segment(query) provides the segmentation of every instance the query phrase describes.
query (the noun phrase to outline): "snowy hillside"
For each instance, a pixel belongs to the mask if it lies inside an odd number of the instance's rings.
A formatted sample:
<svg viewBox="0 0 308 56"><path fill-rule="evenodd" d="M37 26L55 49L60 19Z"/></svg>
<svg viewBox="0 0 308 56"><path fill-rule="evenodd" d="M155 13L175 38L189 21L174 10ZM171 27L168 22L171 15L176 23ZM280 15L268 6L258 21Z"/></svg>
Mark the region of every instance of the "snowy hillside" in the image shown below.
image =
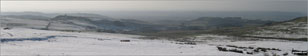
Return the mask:
<svg viewBox="0 0 308 56"><path fill-rule="evenodd" d="M29 19L15 18L5 17L0 19L1 25L3 27L19 27L32 28L32 27L35 28L43 28L49 23L47 21L41 20L35 20Z"/></svg>
<svg viewBox="0 0 308 56"><path fill-rule="evenodd" d="M181 31L186 28L180 29L175 29L178 27L167 27L159 25L155 25L148 23L144 21L127 19L123 20L102 19L100 18L109 18L107 17L101 17L100 15L90 14L73 14L78 16L64 15L59 15L52 18L46 19L42 19L46 17L37 16L29 17L25 15L21 16L8 16L0 18L1 25L0 30L0 39L1 49L0 55L12 55L31 56L52 55L57 56L61 55L65 56L84 55L84 56L91 55L202 55L225 56L276 56L274 55L286 56L307 55L308 47L308 41L298 41L298 39L307 38L307 17L301 17L293 20L271 24L263 27L255 26L257 28L249 28L248 30L243 28L238 28L243 30L239 30L231 28L225 29L217 29L222 31L210 32L206 34L202 32L204 30L196 30L196 32L187 30L188 31ZM130 32L143 33L139 35L118 34L121 32ZM219 34L215 35L215 33L233 33L236 35L228 34ZM147 35L146 36L147 32L154 33L153 35ZM287 40L291 38L296 38L296 40ZM114 33L105 33L109 30ZM242 34L248 36L250 37L242 37ZM237 30L239 33L232 32ZM158 32L165 30L167 32ZM276 39L278 38L287 38L285 39ZM252 32L247 34L246 31ZM236 19L234 23L238 23ZM152 39L149 37L157 37ZM172 31L169 33L168 29ZM251 37L258 37L256 38L249 38ZM218 22L212 24L218 24ZM174 32L172 30L178 30ZM225 20L221 21L224 22Z"/></svg>
<svg viewBox="0 0 308 56"><path fill-rule="evenodd" d="M5 27L16 27L29 28L42 29L46 27L48 25L49 21L45 20L40 20L30 19L14 18L6 17L8 18L1 18L0 21L2 26ZM50 27L50 29L65 30L82 30L86 29L86 28L77 24L73 24L62 22L53 22ZM77 21L72 21L75 22L79 22Z"/></svg>
<svg viewBox="0 0 308 56"><path fill-rule="evenodd" d="M295 19L283 22L275 23L271 24L270 26L262 27L261 30L257 31L252 34L249 35L253 36L266 37L283 38L307 38L308 34L307 33L308 28L307 23L307 17L298 17L300 18L295 18Z"/></svg>
<svg viewBox="0 0 308 56"><path fill-rule="evenodd" d="M114 32L118 32L137 31L148 31L153 30L151 31L160 30L165 27L157 25L155 25L144 21L129 19L114 19L107 17L100 16L95 14L80 14L76 13L76 14L63 15L59 15L52 18L42 18L43 16L24 15L6 15L1 18L0 19L1 25L4 27L17 27L30 28L39 29L52 30L71 31L95 31Z"/></svg>
<svg viewBox="0 0 308 56"><path fill-rule="evenodd" d="M292 42L270 41L241 41L231 42L223 38L232 38L226 36L208 35L204 35L197 37L208 39L217 40L219 41L215 41L203 40L199 42L195 45L183 44L179 44L180 42L171 41L165 40L153 40L137 39L144 36L133 35L119 34L104 33L86 32L66 32L54 31L40 30L21 28L14 28L10 29L1 29L1 55L28 55L32 56L37 55L91 55L214 55L223 56L227 55L236 56L249 56L252 54L246 54L230 52L225 52L217 50L216 46L221 45L229 45L250 46L263 47L278 48L283 50L283 52L287 52L294 48L298 50L308 50L307 46L308 42ZM253 55L263 55L263 53L257 53ZM128 41L121 41L123 40L130 40ZM272 45L276 43L278 45ZM291 55L293 54L288 54Z"/></svg>
<svg viewBox="0 0 308 56"><path fill-rule="evenodd" d="M54 13L49 13L31 12L6 12L8 13L3 13L0 19L1 25L1 26L6 27L17 27L30 28L41 29L45 29L48 24L51 23L49 29L52 30L75 30L80 31L87 30L98 27L92 23L91 22L95 20L117 20L106 16L99 15L99 14L81 13L70 13L66 14ZM71 15L69 16L63 16L65 15Z"/></svg>
<svg viewBox="0 0 308 56"><path fill-rule="evenodd" d="M174 41L158 40L148 40L134 39L137 37L141 37L143 36L129 35L120 34L100 33L91 33L63 32L52 31L38 30L20 28L15 28L17 29L7 30L2 30L1 35L1 55L214 55L221 52L217 51L214 50L216 50L215 46L209 46L204 44L196 45L181 45L171 43ZM235 55L240 55L242 54L230 53L227 53L223 54L219 54L222 55L232 54ZM129 40L132 42L120 42L120 40ZM51 36L55 37L53 38L47 38ZM42 38L40 39L34 39L36 38ZM213 51L209 52L207 52L211 50Z"/></svg>

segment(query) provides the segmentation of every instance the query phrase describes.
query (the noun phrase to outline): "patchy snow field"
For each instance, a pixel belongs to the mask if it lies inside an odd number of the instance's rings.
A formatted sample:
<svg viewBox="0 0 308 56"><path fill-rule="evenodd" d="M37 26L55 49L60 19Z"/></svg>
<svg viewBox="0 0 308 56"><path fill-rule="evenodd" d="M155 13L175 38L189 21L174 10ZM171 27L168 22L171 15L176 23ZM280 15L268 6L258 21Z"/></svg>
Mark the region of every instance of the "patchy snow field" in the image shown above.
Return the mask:
<svg viewBox="0 0 308 56"><path fill-rule="evenodd" d="M132 35L118 34L104 33L100 33L80 32L82 33L74 32L68 32L52 31L40 30L20 28L14 28L10 30L1 30L1 56L10 55L24 55L28 56L43 55L57 55L57 56L61 55L65 56L80 55L203 55L226 56L250 56L249 54L245 54L230 52L223 52L217 50L216 45L231 45L248 46L271 47L280 48L284 50L291 50L292 48L302 50L308 50L308 42L292 42L286 41L288 42L278 41L237 41L233 42L227 41L217 41L207 42L209 41L202 42L198 42L197 45L185 45L177 44L173 41L163 40L150 40L138 39L138 37L142 37L144 36ZM204 36L202 37L221 38L226 38L228 37L211 35L209 36ZM119 40L130 40L130 42L122 42ZM214 40L216 39L211 39Z"/></svg>

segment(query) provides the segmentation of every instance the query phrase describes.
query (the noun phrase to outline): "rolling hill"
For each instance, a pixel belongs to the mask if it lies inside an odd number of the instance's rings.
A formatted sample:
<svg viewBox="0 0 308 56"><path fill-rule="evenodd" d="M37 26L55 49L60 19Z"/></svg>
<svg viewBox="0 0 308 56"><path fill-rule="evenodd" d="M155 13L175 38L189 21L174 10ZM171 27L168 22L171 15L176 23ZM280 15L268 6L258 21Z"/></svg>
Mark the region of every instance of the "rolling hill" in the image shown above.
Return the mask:
<svg viewBox="0 0 308 56"><path fill-rule="evenodd" d="M260 30L253 32L255 33L249 34L247 35L251 36L264 37L281 38L307 38L308 34L307 33L308 28L307 27L307 16L303 17L299 17L291 20L285 21L274 23L268 24L265 26L264 27L260 27Z"/></svg>

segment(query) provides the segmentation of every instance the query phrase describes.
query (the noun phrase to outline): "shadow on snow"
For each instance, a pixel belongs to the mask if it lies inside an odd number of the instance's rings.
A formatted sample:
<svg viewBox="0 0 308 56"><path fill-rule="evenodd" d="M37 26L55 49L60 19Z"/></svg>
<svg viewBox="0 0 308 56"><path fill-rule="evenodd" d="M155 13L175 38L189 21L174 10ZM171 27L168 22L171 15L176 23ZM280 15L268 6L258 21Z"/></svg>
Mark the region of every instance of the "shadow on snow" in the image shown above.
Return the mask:
<svg viewBox="0 0 308 56"><path fill-rule="evenodd" d="M47 37L39 38L2 38L1 37L0 42L7 42L20 41L27 41L25 40L34 41L42 41L54 38L59 37L77 37L75 36L45 36Z"/></svg>

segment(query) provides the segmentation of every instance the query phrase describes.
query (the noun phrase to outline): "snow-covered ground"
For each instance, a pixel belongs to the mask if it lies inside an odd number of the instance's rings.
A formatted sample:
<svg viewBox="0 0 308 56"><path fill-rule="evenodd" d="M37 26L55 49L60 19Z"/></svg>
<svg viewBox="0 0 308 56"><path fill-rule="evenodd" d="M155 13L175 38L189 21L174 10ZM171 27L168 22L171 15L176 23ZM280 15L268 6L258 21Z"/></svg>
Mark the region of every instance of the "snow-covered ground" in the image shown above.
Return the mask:
<svg viewBox="0 0 308 56"><path fill-rule="evenodd" d="M62 55L66 56L73 55L203 55L226 56L250 56L250 54L245 54L230 52L226 52L218 51L216 47L218 45L228 45L249 46L253 46L273 48L279 48L288 51L292 49L292 48L300 50L308 50L308 42L284 41L223 41L222 38L228 38L227 36L223 36L209 35L198 36L198 37L210 38L217 38L222 40L216 41L211 41L199 42L195 45L189 45L175 44L178 43L174 41L162 40L152 40L138 39L138 37L144 37L136 35L116 34L106 33L82 32L66 32L54 31L40 30L21 28L15 28L8 30L1 30L1 55L25 55L29 56L40 55ZM130 40L130 42L122 42L119 40ZM38 37L40 39L34 39ZM215 40L217 39L210 39Z"/></svg>
<svg viewBox="0 0 308 56"><path fill-rule="evenodd" d="M17 28L13 28L15 29L7 30L2 30L1 37L1 39L11 39L32 38L45 38L48 36L55 36L55 38L51 38L47 40L37 41L32 40L16 41L10 41L2 42L1 45L1 55L241 55L243 54L234 53L230 53L228 52L220 54L221 52L217 50L215 46L210 46L206 44L190 45L185 45L173 44L176 42L164 40L145 40L135 38L137 37L141 37L143 36L131 35L118 34L102 33L88 33L80 32L82 33L74 32L63 32L55 31L37 30L31 29ZM120 40L131 40L131 42L120 42Z"/></svg>

